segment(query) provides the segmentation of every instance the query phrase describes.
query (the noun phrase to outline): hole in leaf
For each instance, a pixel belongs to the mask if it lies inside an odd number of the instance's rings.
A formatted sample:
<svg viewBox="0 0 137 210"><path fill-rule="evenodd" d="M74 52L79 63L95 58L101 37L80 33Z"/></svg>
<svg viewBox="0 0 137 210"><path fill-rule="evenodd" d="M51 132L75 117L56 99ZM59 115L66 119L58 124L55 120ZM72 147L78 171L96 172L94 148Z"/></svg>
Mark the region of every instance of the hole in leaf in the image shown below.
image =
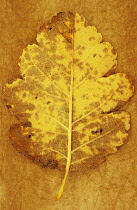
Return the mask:
<svg viewBox="0 0 137 210"><path fill-rule="evenodd" d="M99 131L91 131L92 134L95 134Z"/></svg>
<svg viewBox="0 0 137 210"><path fill-rule="evenodd" d="M99 130L91 131L92 134L95 134L100 132L101 134L103 130L102 128Z"/></svg>
<svg viewBox="0 0 137 210"><path fill-rule="evenodd" d="M101 134L103 130L103 129L101 127L100 132Z"/></svg>
<svg viewBox="0 0 137 210"><path fill-rule="evenodd" d="M39 98L37 97L36 95L35 99Z"/></svg>
<svg viewBox="0 0 137 210"><path fill-rule="evenodd" d="M8 109L12 108L12 106L10 105L6 105Z"/></svg>
<svg viewBox="0 0 137 210"><path fill-rule="evenodd" d="M48 28L51 30L52 30L52 27Z"/></svg>
<svg viewBox="0 0 137 210"><path fill-rule="evenodd" d="M34 132L33 134L32 132L29 136L28 134L28 138L31 138L31 136L35 136Z"/></svg>

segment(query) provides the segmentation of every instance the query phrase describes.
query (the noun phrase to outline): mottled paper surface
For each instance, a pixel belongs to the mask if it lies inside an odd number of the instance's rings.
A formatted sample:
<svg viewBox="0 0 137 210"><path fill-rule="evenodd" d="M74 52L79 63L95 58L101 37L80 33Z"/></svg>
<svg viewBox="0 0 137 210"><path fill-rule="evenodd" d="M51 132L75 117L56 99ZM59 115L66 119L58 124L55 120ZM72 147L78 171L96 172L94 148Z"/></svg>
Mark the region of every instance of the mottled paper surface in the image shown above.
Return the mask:
<svg viewBox="0 0 137 210"><path fill-rule="evenodd" d="M129 133L128 142L116 154L111 156L101 165L97 168L83 172L74 172L70 173L66 187L68 192L62 196L62 200L58 201L54 197L59 185L64 173L57 170L43 169L32 163L20 154L18 154L9 142L8 133L10 125L16 122L15 118L11 116L4 103L1 98L1 110L0 114L1 118L0 136L1 140L0 147L1 147L0 160L1 169L0 184L0 204L2 209L41 210L59 209L72 210L79 210L101 209L106 210L137 209L137 203L136 199L137 193L137 183L136 178L137 174L136 163L136 155L137 151L136 146L137 107L136 86L137 73L136 72L137 63L136 58L136 22L136 6L135 1L126 0L123 5L123 1L107 1L102 0L95 1L89 0L84 2L78 1L43 1L18 1L2 0L1 3L2 10L1 15L1 35L0 39L1 47L0 55L1 76L0 80L1 84L1 92L6 83L19 77L18 59L24 47L35 42L36 34L43 23L50 21L51 17L61 11L68 11L77 12L84 16L88 21L90 25L95 25L103 37L103 39L111 42L118 54L118 63L117 72L126 73L132 80L135 87L135 93L128 104L123 109L131 113L131 129Z"/></svg>

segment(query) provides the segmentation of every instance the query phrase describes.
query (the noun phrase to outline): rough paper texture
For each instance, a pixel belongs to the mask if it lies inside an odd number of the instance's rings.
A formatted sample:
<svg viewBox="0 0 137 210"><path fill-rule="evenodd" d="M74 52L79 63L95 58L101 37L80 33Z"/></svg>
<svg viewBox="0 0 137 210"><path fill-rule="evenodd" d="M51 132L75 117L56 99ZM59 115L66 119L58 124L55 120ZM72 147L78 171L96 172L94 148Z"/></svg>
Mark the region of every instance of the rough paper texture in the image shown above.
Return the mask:
<svg viewBox="0 0 137 210"><path fill-rule="evenodd" d="M137 64L135 56L136 52L136 27L135 23L136 17L136 6L134 1L125 1L123 6L122 1L97 1L95 2L90 0L85 2L77 1L47 1L14 1L2 0L1 27L1 36L0 40L2 45L0 61L1 69L1 94L3 88L7 82L12 81L19 77L19 68L17 64L18 60L23 48L30 44L35 42L36 34L43 23L50 21L51 17L61 11L68 11L77 12L83 15L88 20L90 25L95 25L99 31L103 36L103 40L109 41L115 48L118 54L118 65L117 72L126 73L132 80L135 87L135 95L123 109L131 113L131 129L129 133L128 142L114 155L109 157L108 160L97 168L83 172L73 172L69 174L68 181L66 186L67 192L60 201L56 200L54 195L59 186L64 173L57 170L46 169L42 169L38 166L32 163L21 155L16 152L9 142L8 131L11 124L16 123L15 119L6 108L5 103L1 100L1 127L0 131L1 145L0 143L1 151L0 158L1 162L0 191L0 207L7 210L12 209L28 209L45 210L56 209L76 210L101 209L106 210L137 209L137 203L136 199L137 191L137 183L136 178L137 174L136 163L136 128L137 124L136 120L137 116L136 107L137 109L136 84L136 80L137 76L136 69Z"/></svg>

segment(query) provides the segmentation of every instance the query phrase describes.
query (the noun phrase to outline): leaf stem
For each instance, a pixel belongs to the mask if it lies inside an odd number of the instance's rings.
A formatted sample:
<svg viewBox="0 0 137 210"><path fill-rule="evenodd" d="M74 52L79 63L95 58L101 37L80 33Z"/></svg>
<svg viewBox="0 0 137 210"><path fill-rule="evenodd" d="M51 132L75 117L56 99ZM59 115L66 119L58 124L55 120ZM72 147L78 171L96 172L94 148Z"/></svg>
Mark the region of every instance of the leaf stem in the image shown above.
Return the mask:
<svg viewBox="0 0 137 210"><path fill-rule="evenodd" d="M70 165L68 161L67 162L68 164L66 166L65 174L63 179L62 182L61 186L58 192L57 199L60 199L62 196L64 189L64 188L68 174Z"/></svg>

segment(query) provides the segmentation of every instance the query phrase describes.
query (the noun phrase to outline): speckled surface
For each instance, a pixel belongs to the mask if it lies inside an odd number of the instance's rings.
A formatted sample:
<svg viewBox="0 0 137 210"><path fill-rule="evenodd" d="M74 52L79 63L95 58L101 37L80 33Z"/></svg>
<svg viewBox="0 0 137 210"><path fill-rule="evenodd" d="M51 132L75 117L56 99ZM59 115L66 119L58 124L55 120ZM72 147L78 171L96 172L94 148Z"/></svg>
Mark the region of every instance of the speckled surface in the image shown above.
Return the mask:
<svg viewBox="0 0 137 210"><path fill-rule="evenodd" d="M123 108L131 113L131 127L127 143L115 154L107 158L107 161L94 169L83 172L70 172L62 199L58 201L55 198L63 176L63 172L56 170L48 169L44 169L28 160L20 154L18 154L11 144L8 137L8 131L11 124L16 123L15 117L11 116L4 103L1 98L0 111L0 119L1 123L0 130L0 146L1 150L0 157L0 201L1 209L9 210L46 210L56 210L60 209L71 210L122 210L137 209L137 180L136 182L137 170L136 161L137 145L136 141L137 111L136 81L137 77L136 69L137 65L136 56L137 51L136 47L137 39L136 13L137 9L136 2L128 0L124 2L120 0L112 1L99 0L95 1L91 0L83 1L77 0L73 2L72 0L57 1L33 0L28 1L12 0L1 0L1 6L2 10L1 15L0 42L2 46L0 52L0 63L1 75L0 79L1 91L6 83L14 80L19 77L18 59L24 47L35 42L36 35L40 27L46 22L50 21L51 17L55 15L59 12L69 11L76 12L83 15L88 20L90 25L95 25L102 35L104 40L110 42L114 47L118 54L118 64L116 72L126 73L132 80L135 87L135 92L129 103Z"/></svg>

